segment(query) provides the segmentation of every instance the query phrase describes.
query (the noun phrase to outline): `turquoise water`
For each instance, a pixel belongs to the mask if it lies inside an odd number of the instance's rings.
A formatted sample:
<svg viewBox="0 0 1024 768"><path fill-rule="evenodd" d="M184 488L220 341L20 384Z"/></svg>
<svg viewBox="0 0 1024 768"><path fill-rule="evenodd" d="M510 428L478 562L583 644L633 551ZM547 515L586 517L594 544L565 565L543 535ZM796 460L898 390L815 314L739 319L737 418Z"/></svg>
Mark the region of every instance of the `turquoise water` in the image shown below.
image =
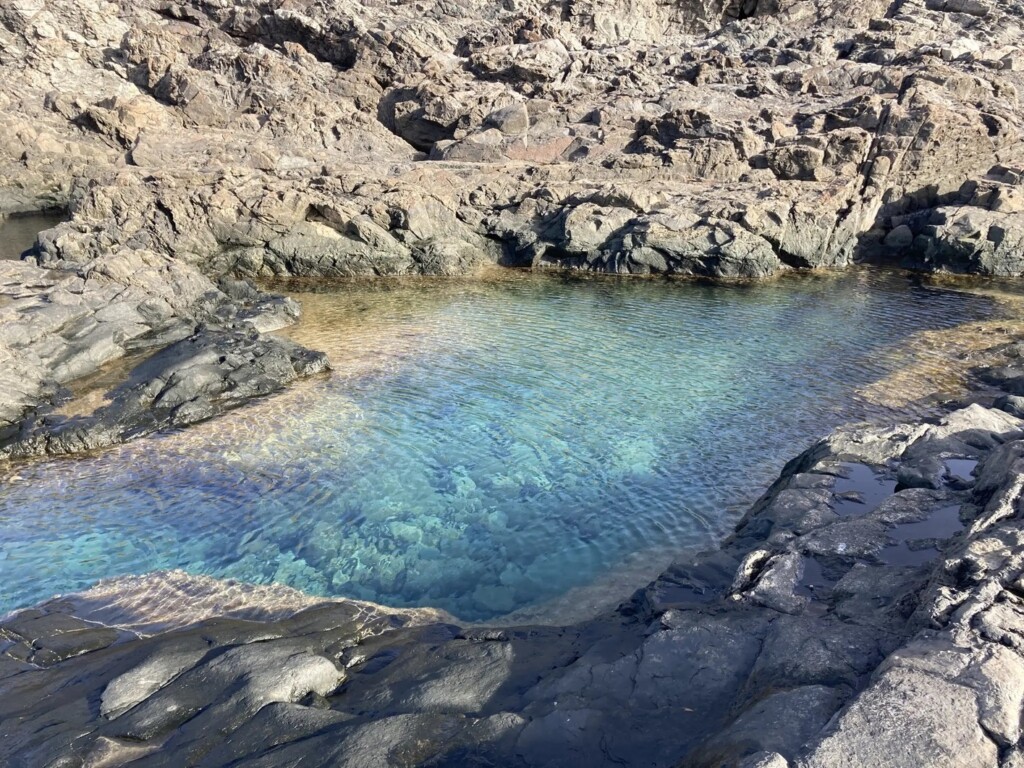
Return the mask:
<svg viewBox="0 0 1024 768"><path fill-rule="evenodd" d="M137 442L90 458L22 464L0 488L0 609L10 609L88 586L105 577L170 568L261 583L280 582L312 593L445 608L465 619L486 619L558 597L641 562L651 567L717 541L792 455L838 423L885 413L853 393L897 367L913 334L991 316L995 304L985 297L917 285L905 276L858 272L840 276L792 278L754 287L513 275L489 281L352 283L329 293L298 293L306 318L290 335L329 352L337 370L202 426Z"/></svg>

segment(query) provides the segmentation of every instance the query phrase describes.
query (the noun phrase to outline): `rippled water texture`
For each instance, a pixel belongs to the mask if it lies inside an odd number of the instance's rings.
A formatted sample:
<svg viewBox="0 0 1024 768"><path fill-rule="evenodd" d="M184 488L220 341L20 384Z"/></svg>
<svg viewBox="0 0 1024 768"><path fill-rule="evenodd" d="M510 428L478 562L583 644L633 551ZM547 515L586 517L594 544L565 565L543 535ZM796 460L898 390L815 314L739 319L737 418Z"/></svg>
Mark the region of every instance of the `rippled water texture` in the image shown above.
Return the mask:
<svg viewBox="0 0 1024 768"><path fill-rule="evenodd" d="M647 577L673 557L715 543L792 455L838 423L878 414L854 396L855 390L890 373L900 362L899 345L921 330L945 328L991 315L991 298L915 285L904 276L857 272L839 276L791 278L759 286L712 287L693 283L566 279L525 274L480 281L354 283L329 293L299 294L306 316L290 336L330 352L337 371L205 425L121 447L97 457L26 464L0 490L0 609L24 606L57 593L82 589L103 577L168 568L405 606L434 605L466 619L485 619L570 594L589 584L616 584L616 573Z"/></svg>

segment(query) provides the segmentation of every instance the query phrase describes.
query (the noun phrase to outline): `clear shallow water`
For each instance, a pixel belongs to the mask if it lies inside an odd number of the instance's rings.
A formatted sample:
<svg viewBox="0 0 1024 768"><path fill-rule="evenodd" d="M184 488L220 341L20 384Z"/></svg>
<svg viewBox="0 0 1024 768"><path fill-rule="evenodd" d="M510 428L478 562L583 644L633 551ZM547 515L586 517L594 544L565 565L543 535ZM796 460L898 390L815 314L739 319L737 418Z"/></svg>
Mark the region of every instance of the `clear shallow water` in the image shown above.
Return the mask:
<svg viewBox="0 0 1024 768"><path fill-rule="evenodd" d="M900 365L900 345L922 330L944 328L990 316L996 305L987 297L917 286L903 276L855 271L846 275L793 278L758 286L721 286L631 280L569 280L550 276L512 275L489 281L352 283L332 293L301 294L306 319L288 335L330 353L337 371L204 425L120 447L96 457L20 464L0 487L0 611L87 587L101 578L167 568L399 605L440 607L466 619L487 619L564 595L622 573L658 569L674 556L715 543L792 455L837 424L882 413L853 394Z"/></svg>

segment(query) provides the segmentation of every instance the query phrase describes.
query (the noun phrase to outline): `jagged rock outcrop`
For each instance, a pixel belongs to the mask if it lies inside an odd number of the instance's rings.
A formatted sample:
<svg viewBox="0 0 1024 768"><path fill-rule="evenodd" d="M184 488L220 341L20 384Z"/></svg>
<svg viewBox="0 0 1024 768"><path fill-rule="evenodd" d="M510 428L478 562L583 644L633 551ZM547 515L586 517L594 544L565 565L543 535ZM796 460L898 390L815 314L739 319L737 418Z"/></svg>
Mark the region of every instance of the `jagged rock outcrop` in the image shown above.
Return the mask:
<svg viewBox="0 0 1024 768"><path fill-rule="evenodd" d="M184 262L141 247L101 251L79 264L63 264L58 269L42 269L24 261L0 261L0 440L0 454L10 456L38 453L65 453L109 445L163 426L181 425L209 417L254 396L276 391L297 377L324 370L329 363L322 354L304 350L280 338L259 335L259 330L272 330L294 322L300 308L293 301L260 293L248 284L222 280L220 287ZM68 387L112 361L129 356L137 360L155 352L155 356L139 365L133 374L92 417L70 423L53 410L69 398ZM174 403L174 415L162 414L158 399L176 367L205 372L187 399ZM215 367L202 367L210 356L223 359Z"/></svg>

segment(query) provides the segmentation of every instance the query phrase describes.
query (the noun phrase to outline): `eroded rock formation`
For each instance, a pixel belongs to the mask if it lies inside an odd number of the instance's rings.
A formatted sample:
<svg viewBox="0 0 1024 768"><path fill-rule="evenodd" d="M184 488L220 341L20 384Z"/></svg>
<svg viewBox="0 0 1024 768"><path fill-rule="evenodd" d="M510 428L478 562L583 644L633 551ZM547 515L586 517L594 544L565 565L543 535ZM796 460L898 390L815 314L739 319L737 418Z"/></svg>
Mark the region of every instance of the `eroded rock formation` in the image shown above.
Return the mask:
<svg viewBox="0 0 1024 768"><path fill-rule="evenodd" d="M221 278L465 273L487 263L622 272L760 279L793 268L840 267L862 259L941 271L1021 275L1022 214L1021 29L1024 7L1016 2L826 2L762 0L662 3L628 0L402 3L300 0L243 3L11 0L0 7L0 214L62 207L70 221L44 233L27 263L0 263L4 292L0 353L12 382L0 399L0 431L19 454L48 444L44 417L26 418L53 401L63 384L143 345L162 346L243 307L244 321L263 329L284 319L277 309L263 322L256 291L224 291Z"/></svg>

